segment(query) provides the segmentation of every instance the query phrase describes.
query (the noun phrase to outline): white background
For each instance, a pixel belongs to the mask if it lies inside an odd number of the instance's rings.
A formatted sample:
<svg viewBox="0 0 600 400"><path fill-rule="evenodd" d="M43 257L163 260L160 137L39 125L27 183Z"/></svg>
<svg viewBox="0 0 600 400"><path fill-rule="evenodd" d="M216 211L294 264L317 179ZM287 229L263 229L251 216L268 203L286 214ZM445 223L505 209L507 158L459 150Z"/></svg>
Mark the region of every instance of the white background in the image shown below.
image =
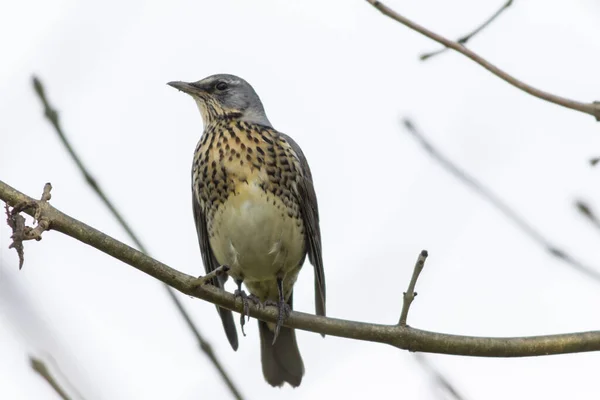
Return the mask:
<svg viewBox="0 0 600 400"><path fill-rule="evenodd" d="M545 252L495 210L429 158L398 121L408 115L440 149L492 189L554 242L600 271L599 232L577 214L572 201L581 197L600 209L599 170L591 168L586 160L600 154L600 126L592 117L538 100L511 87L461 55L448 53L421 64L418 54L439 46L380 14L364 1L119 1L87 2L67 0L21 2L2 0L0 18L0 179L35 198L48 180L53 184L53 206L127 243L126 235L87 186L44 117L30 84L31 74L39 74L75 148L156 258L190 275L203 273L190 204L190 173L192 154L203 128L194 101L165 84L172 80L197 80L214 73L232 73L245 78L258 90L273 126L293 136L303 148L312 166L321 213L329 314L334 317L381 323L396 323L416 255L424 247L430 254L408 322L415 327L448 333L493 336L537 335L599 329L600 286ZM40 243L25 243L26 265L18 272L16 253L8 248L10 232L3 222L0 227L0 399L52 399L55 393L28 367L27 354L54 360L86 399L228 399L229 393L192 338L158 282L148 276L62 234L49 232ZM212 304L179 296L247 399L379 398L433 399L439 394L412 355L388 346L297 332L307 371L300 388L273 389L262 380L256 322L251 322L236 354L231 350ZM581 101L600 100L600 6L596 0L517 0L509 12L468 45L497 65L538 88ZM432 355L427 357L470 399L598 399L598 353L520 359L485 359ZM386 3L421 24L450 37L458 37L487 18L503 1L395 1ZM296 309L313 313L312 272L307 263L296 288Z"/></svg>

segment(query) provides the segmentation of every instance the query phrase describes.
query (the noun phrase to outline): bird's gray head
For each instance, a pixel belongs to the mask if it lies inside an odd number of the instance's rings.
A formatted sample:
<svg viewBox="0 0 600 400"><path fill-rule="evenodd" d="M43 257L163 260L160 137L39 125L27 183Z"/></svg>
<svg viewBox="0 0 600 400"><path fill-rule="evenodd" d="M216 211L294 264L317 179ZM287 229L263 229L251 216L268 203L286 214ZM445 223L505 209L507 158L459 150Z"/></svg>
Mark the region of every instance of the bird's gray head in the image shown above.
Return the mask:
<svg viewBox="0 0 600 400"><path fill-rule="evenodd" d="M219 74L210 76L199 81L191 83L176 81L167 84L192 96L200 109L205 126L220 118L234 118L267 126L271 126L259 97L250 84L243 79L233 75L225 74Z"/></svg>

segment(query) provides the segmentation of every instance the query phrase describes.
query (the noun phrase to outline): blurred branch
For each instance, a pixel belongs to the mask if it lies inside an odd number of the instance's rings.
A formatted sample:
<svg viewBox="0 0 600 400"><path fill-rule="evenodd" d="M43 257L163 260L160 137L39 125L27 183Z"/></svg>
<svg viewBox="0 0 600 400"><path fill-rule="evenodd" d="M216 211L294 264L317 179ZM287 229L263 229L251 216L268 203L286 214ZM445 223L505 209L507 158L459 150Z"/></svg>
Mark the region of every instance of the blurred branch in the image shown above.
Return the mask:
<svg viewBox="0 0 600 400"><path fill-rule="evenodd" d="M85 166L82 161L73 148L65 135L60 123L58 113L55 108L51 105L46 96L44 87L41 81L35 75L32 79L33 86L35 91L42 103L44 108L44 114L52 126L88 184L97 195L126 232L137 248L145 254L150 254L145 247L113 203L109 199L96 180ZM242 396L224 369L221 363L217 358L210 343L202 337L198 329L194 324L183 305L170 286L164 285L169 297L173 302L176 308L195 337L198 343L200 348L210 360L218 371L220 375L235 398L241 400Z"/></svg>
<svg viewBox="0 0 600 400"><path fill-rule="evenodd" d="M535 88L515 78L492 64L477 54L461 44L448 39L429 30L404 17L377 0L367 0L370 4L382 13L413 30L433 40L466 56L498 77L517 88L535 97L567 108L585 113L593 116L600 122L600 102L584 103L572 100L549 93Z"/></svg>
<svg viewBox="0 0 600 400"><path fill-rule="evenodd" d="M29 357L31 368L41 376L55 391L61 399L66 400L71 400L66 391L61 387L57 381L52 375L44 362L40 359L31 356Z"/></svg>
<svg viewBox="0 0 600 400"><path fill-rule="evenodd" d="M412 303L417 294L414 290L418 279L424 267L425 262L428 256L428 252L426 250L422 250L415 264L412 277L410 281L409 286L407 292L403 292L403 305L399 322L399 326L407 326L407 319L409 310Z"/></svg>
<svg viewBox="0 0 600 400"><path fill-rule="evenodd" d="M596 166L600 161L600 157L595 157L597 158L593 158L589 160L589 161L591 165L592 166Z"/></svg>
<svg viewBox="0 0 600 400"><path fill-rule="evenodd" d="M90 393L94 391L85 377L86 373L86 368L80 364L80 360L76 360L69 349L64 346L61 342L55 339L54 325L48 325L45 318L40 315L40 309L31 302L31 292L27 292L23 286L24 280L16 281L12 280L19 274L2 274L0 296L0 309L5 318L3 322L10 324L14 330L19 341L27 348L36 349L35 354L27 356L31 368L45 379L52 387L59 386L59 392L67 393L70 398L79 399L84 398L79 389L83 389ZM0 271L4 271L7 260L0 257ZM33 297L39 297L39 292L34 292ZM55 396L47 396L43 398L59 398Z"/></svg>
<svg viewBox="0 0 600 400"><path fill-rule="evenodd" d="M522 357L585 352L600 351L600 331L583 332L554 335L504 338L461 336L426 331L399 325L383 325L330 318L292 311L282 325L292 328L352 339L383 343L411 351L487 357ZM0 180L0 199L10 206L14 207L21 203L36 201L43 217L50 221L50 228L76 239L101 251L155 278L187 295L204 300L221 307L240 313L244 310L243 302L232 294L219 289L211 285L198 285L199 279L176 270L121 242L57 210L48 203L37 201L28 197ZM249 312L252 317L268 322L276 323L278 316L277 308L250 304ZM32 209L27 209L23 212L33 214Z"/></svg>
<svg viewBox="0 0 600 400"><path fill-rule="evenodd" d="M439 388L456 400L463 400L466 398L460 394L454 385L431 364L425 355L416 352L415 357L417 361L428 374L435 384Z"/></svg>
<svg viewBox="0 0 600 400"><path fill-rule="evenodd" d="M480 182L463 170L436 149L414 125L409 119L404 119L404 124L406 128L417 140L429 155L439 163L445 169L491 204L507 218L513 222L519 229L542 247L551 255L559 259L578 271L600 283L600 272L585 265L563 250L551 242L531 225L521 216Z"/></svg>
<svg viewBox="0 0 600 400"><path fill-rule="evenodd" d="M513 0L508 0L505 4L483 23L471 32L463 36L456 40L456 43L463 45L466 45L468 41L489 25L503 13L507 9L513 4ZM422 54L419 58L423 61L440 54L448 50L448 46L443 48L432 52Z"/></svg>
<svg viewBox="0 0 600 400"><path fill-rule="evenodd" d="M593 224L596 228L600 229L600 218L596 215L588 204L581 200L577 200L575 205L579 212Z"/></svg>

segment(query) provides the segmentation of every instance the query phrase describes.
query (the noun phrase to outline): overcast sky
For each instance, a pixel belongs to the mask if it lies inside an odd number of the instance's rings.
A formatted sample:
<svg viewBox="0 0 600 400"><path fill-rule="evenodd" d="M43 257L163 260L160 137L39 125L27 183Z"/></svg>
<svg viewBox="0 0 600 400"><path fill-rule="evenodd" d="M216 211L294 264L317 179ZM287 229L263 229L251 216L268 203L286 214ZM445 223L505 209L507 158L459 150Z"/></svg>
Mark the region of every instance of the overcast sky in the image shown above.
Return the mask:
<svg viewBox="0 0 600 400"><path fill-rule="evenodd" d="M247 79L256 89L275 128L292 136L303 148L313 172L320 209L330 317L390 324L398 322L401 300L420 249L430 253L409 318L412 326L446 333L489 336L537 335L599 329L600 285L553 258L514 225L428 157L398 121L409 115L438 148L491 188L551 240L600 272L599 232L577 214L572 201L581 197L600 210L600 170L591 168L586 160L600 154L600 126L592 117L543 102L513 88L464 57L449 52L422 64L419 54L439 46L380 14L364 1L210 1L202 0L86 2L67 0L21 2L4 0L0 17L0 179L27 194L38 198L46 181L53 183L53 206L129 244L127 236L87 186L44 117L30 84L31 74L39 74L75 148L158 260L191 275L203 274L190 203L190 172L193 152L203 127L194 101L165 84L173 80L197 80L215 73L232 73ZM28 366L27 355L35 355L60 368L85 399L228 399L229 392L198 347L157 280L57 232L45 233L42 242L25 243L26 261L20 272L16 253L8 248L10 231L0 223L0 399L52 399L55 394ZM256 322L249 323L237 353L231 350L212 304L179 296L247 399L379 398L434 399L438 394L412 354L388 346L297 332L307 372L300 388L273 389L262 380ZM512 9L468 45L501 68L539 88L580 101L600 100L600 5L596 0L554 1L515 1ZM468 399L542 398L598 399L598 353L519 359L489 359L433 355L427 356ZM390 0L386 4L432 30L455 38L485 20L504 1L410 1ZM296 286L295 309L313 313L313 268L306 265Z"/></svg>

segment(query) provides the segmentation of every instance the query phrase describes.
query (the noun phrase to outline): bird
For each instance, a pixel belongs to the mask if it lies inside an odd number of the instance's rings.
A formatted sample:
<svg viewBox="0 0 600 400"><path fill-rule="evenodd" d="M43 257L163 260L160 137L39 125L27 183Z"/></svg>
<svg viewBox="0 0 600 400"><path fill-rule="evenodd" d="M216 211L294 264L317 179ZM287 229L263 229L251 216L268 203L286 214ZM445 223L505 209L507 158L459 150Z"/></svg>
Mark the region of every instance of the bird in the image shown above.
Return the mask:
<svg viewBox="0 0 600 400"><path fill-rule="evenodd" d="M295 331L281 325L293 306L293 287L307 255L314 269L315 309L317 315L326 316L326 290L317 199L309 164L299 145L289 136L276 130L268 119L261 101L253 87L241 77L228 74L216 74L195 82L172 81L169 85L191 96L197 104L203 121L204 129L194 153L192 171L192 195L193 211L204 268L207 273L226 265L229 272L211 280L212 285L222 288L230 275L237 285L236 296L242 297L245 308L248 300L278 307L278 319L276 324L258 321L261 350L262 371L266 382L275 387L280 387L286 382L293 387L300 386L304 373L304 364L297 344ZM227 337L234 351L238 349L238 335L231 311L217 307ZM249 292L248 296L241 288L242 282ZM243 331L244 312L241 317Z"/></svg>

